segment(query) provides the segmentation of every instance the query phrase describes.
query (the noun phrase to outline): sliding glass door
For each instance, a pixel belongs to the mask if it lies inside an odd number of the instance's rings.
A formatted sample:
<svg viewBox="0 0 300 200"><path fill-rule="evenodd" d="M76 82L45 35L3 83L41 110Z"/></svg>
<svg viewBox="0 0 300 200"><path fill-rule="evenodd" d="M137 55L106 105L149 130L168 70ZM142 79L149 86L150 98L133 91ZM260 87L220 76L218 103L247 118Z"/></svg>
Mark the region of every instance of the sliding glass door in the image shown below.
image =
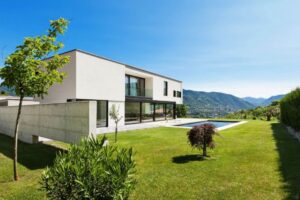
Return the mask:
<svg viewBox="0 0 300 200"><path fill-rule="evenodd" d="M169 119L173 119L174 117L174 111L175 107L174 104L167 103L166 106L166 118Z"/></svg>
<svg viewBox="0 0 300 200"><path fill-rule="evenodd" d="M154 111L154 104L152 103L142 103L142 122L149 122L154 120L154 115L153 117Z"/></svg>
<svg viewBox="0 0 300 200"><path fill-rule="evenodd" d="M157 121L161 120L165 120L166 119L165 116L165 104L161 103L156 103L155 106L155 120Z"/></svg>
<svg viewBox="0 0 300 200"><path fill-rule="evenodd" d="M129 124L140 123L140 118L141 114L140 109L140 102L125 102L125 124Z"/></svg>
<svg viewBox="0 0 300 200"><path fill-rule="evenodd" d="M144 122L159 121L161 120L172 119L174 118L174 114L175 104L173 103L162 103L142 102L125 102L125 124L132 124Z"/></svg>

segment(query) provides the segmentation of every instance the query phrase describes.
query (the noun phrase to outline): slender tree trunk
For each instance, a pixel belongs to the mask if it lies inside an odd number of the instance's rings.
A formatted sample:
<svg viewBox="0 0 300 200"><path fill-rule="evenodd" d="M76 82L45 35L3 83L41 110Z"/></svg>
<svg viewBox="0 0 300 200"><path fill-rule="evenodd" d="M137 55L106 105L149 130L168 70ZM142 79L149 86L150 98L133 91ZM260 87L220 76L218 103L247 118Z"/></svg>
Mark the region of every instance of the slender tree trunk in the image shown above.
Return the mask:
<svg viewBox="0 0 300 200"><path fill-rule="evenodd" d="M116 123L115 132L115 142L117 142L117 134L118 130L117 125Z"/></svg>
<svg viewBox="0 0 300 200"><path fill-rule="evenodd" d="M207 156L206 143L204 141L203 150L203 157L206 157Z"/></svg>
<svg viewBox="0 0 300 200"><path fill-rule="evenodd" d="M18 110L16 121L14 136L14 151L13 166L14 176L14 180L17 181L19 179L17 171L17 163L18 147L18 138L19 122L21 114L22 107L23 95L22 96L21 94L20 99Z"/></svg>

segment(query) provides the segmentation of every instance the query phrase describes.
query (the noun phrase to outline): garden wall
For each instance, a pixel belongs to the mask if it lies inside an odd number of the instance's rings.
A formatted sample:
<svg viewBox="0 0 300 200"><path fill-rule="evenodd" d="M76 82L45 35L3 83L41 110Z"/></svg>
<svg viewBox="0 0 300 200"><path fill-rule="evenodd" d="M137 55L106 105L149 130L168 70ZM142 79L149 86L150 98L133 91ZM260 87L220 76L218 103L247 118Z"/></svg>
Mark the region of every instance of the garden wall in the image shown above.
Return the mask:
<svg viewBox="0 0 300 200"><path fill-rule="evenodd" d="M23 106L22 111L19 132L19 140L29 143L32 143L37 141L35 136L39 136L43 137L68 143L77 143L84 137L88 137L96 133L96 101L91 101L87 102L73 102L54 104L27 105ZM0 107L0 133L7 134L5 135L13 136L18 106L12 106L10 107Z"/></svg>

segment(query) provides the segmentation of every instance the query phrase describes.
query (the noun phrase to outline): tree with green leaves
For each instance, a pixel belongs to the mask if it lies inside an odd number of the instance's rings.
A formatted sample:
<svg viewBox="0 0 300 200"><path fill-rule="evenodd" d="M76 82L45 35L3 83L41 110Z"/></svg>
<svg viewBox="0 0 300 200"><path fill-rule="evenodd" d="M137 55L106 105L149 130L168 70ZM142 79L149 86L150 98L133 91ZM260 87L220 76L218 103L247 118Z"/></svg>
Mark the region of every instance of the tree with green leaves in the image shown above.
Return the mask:
<svg viewBox="0 0 300 200"><path fill-rule="evenodd" d="M176 105L176 114L178 118L182 118L187 116L187 111L188 109L186 105L184 104L178 104L180 105Z"/></svg>
<svg viewBox="0 0 300 200"><path fill-rule="evenodd" d="M111 118L112 119L113 119L115 123L115 142L117 142L118 124L121 120L124 117L120 115L119 107L118 109L117 109L115 104L113 104L110 110L109 114Z"/></svg>
<svg viewBox="0 0 300 200"><path fill-rule="evenodd" d="M61 18L54 21L50 21L50 27L47 34L45 35L34 37L26 37L21 45L17 46L15 51L6 58L4 66L0 71L0 76L3 80L0 86L6 86L7 88L15 90L16 95L20 97L14 132L14 156L13 160L14 176L14 180L18 180L17 165L18 137L19 123L22 110L22 104L25 96L35 96L43 98L43 97L48 91L51 86L56 83L61 83L66 74L58 70L69 62L69 57L63 56L57 54L58 50L63 47L63 43L57 41L58 35L64 34L69 22L65 19ZM54 55L51 59L47 59L50 55Z"/></svg>

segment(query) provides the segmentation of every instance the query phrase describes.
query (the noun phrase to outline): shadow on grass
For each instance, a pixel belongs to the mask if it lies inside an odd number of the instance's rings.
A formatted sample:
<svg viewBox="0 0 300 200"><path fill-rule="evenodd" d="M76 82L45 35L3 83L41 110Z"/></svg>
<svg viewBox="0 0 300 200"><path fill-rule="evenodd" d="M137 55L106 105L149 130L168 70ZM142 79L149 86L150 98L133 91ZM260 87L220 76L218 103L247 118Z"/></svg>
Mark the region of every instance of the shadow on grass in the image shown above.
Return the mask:
<svg viewBox="0 0 300 200"><path fill-rule="evenodd" d="M18 146L18 163L19 163L31 170L37 169L41 169L52 165L57 153L61 151L62 153L64 150L55 147L50 145L40 143L34 144L30 144L24 143L19 141ZM0 134L0 153L1 153L8 157L12 159L13 157L13 138L10 137L2 134Z"/></svg>
<svg viewBox="0 0 300 200"><path fill-rule="evenodd" d="M172 163L182 164L194 161L202 161L206 159L203 156L199 155L195 154L197 155L185 155L173 157L172 161L174 162Z"/></svg>
<svg viewBox="0 0 300 200"><path fill-rule="evenodd" d="M278 123L272 123L273 136L276 140L276 144L279 155L279 159L280 165L279 169L282 175L285 184L283 189L288 193L288 197L285 199L300 199L300 142L292 136L288 134L285 128L282 124Z"/></svg>

